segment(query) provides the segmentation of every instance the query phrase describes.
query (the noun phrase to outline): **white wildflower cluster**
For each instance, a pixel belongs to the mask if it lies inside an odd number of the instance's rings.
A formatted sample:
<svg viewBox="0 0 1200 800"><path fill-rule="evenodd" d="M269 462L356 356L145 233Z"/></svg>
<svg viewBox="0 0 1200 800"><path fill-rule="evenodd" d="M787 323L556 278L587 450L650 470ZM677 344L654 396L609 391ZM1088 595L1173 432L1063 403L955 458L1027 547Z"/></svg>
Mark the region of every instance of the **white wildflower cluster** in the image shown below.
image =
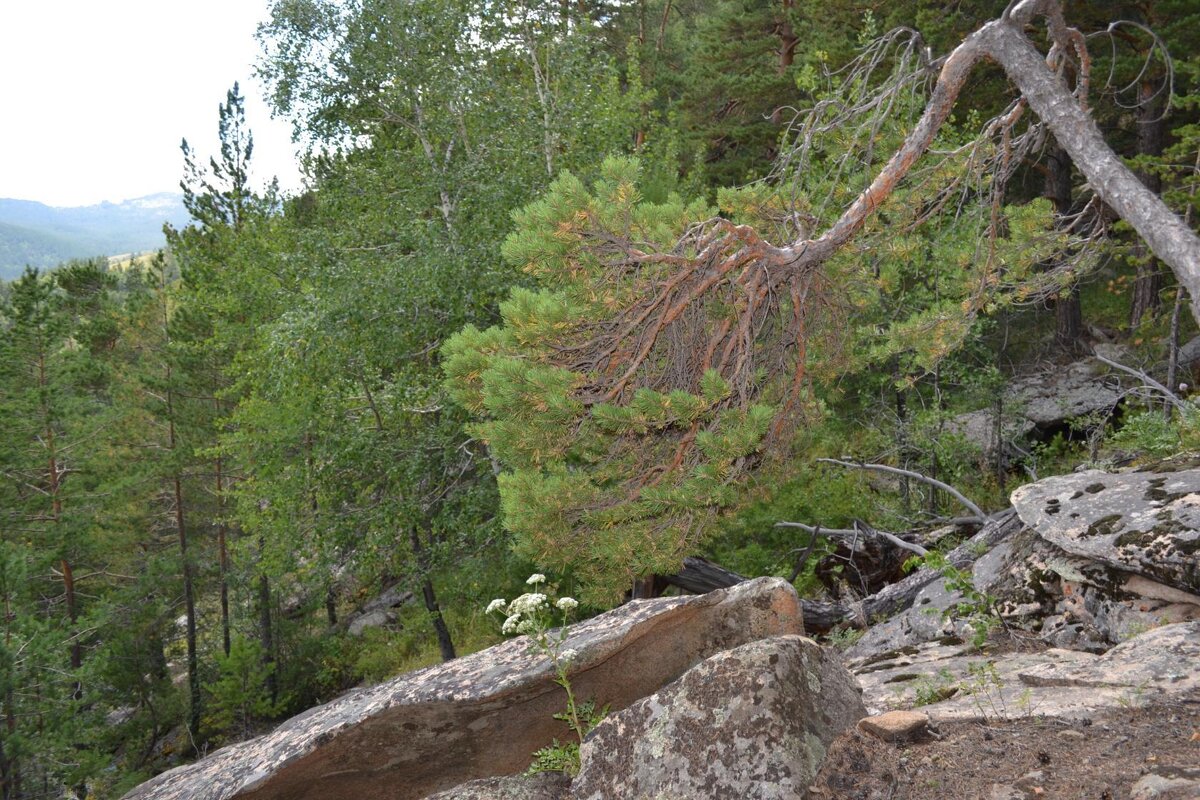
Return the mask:
<svg viewBox="0 0 1200 800"><path fill-rule="evenodd" d="M535 634L541 629L545 627L539 618L540 614L549 608L547 596L541 593L526 593L510 602L504 612L508 615L502 627L502 633L506 635L519 634Z"/></svg>
<svg viewBox="0 0 1200 800"><path fill-rule="evenodd" d="M508 609L508 614L517 614L524 615L533 614L548 607L547 596L541 593L526 593L513 600Z"/></svg>
<svg viewBox="0 0 1200 800"><path fill-rule="evenodd" d="M523 594L510 602L503 598L498 598L491 601L486 608L486 614L500 613L506 616L501 629L504 635L529 634L542 640L551 623L549 614L551 606L549 597L545 593L536 591ZM553 602L554 607L563 612L565 624L567 614L578 607L578 601L569 597L563 597ZM546 576L540 573L535 573L528 578L526 584L537 588L546 582Z"/></svg>
<svg viewBox="0 0 1200 800"><path fill-rule="evenodd" d="M542 586L548 582L544 574L536 573L527 578L526 584L535 590L521 595L510 602L503 598L492 600L485 609L487 614L501 613L506 617L501 627L503 635L528 634L529 653L539 653L550 658L556 676L553 680L566 691L567 699L567 711L565 715L555 715L555 719L565 719L582 744L585 735L598 722L598 716L593 719L595 708L594 702L581 707L585 712L581 717L581 708L576 702L569 675L571 665L579 656L578 651L564 646L569 638L569 623L572 612L580 606L575 598L564 596L551 601L556 586ZM574 749L573 771L578 771L578 746L571 745ZM554 746L561 758L563 749L556 740ZM552 627L559 616L561 616L561 627ZM540 759L543 750L534 755ZM564 752L571 753L570 746Z"/></svg>

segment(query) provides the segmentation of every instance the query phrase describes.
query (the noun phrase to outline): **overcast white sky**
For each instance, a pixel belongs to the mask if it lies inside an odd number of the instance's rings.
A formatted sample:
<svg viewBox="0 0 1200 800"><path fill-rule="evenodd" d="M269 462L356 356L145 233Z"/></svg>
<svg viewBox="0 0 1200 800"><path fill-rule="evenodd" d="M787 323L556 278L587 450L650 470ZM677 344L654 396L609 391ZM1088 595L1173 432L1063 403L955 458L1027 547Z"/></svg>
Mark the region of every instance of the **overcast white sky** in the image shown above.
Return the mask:
<svg viewBox="0 0 1200 800"><path fill-rule="evenodd" d="M179 142L184 137L206 157L216 150L217 109L234 81L240 81L255 142L252 170L259 182L277 174L286 190L299 186L289 125L271 118L261 98L262 88L250 78L258 49L253 37L257 24L265 18L268 0L0 0L0 197L27 199L62 206L123 200L163 191L177 191L183 168Z"/></svg>

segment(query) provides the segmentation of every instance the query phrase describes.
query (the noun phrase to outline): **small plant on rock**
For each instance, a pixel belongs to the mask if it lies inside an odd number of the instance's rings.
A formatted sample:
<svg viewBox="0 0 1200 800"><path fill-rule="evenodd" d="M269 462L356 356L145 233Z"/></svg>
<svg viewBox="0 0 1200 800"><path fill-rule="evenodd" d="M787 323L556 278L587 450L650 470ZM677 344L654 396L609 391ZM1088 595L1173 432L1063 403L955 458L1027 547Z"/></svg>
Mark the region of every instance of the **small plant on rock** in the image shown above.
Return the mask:
<svg viewBox="0 0 1200 800"><path fill-rule="evenodd" d="M968 677L963 686L965 693L971 697L972 702L983 718L1004 721L1010 719L1004 692L1004 681L993 661L968 664Z"/></svg>
<svg viewBox="0 0 1200 800"><path fill-rule="evenodd" d="M580 604L573 598L564 596L553 599L554 587L546 585L546 576L536 572L525 582L535 590L521 595L510 602L502 598L494 600L487 606L487 614L505 614L501 632L506 635L529 635L531 651L545 654L552 662L556 676L554 680L567 694L567 710L553 717L565 722L578 740L564 743L554 739L552 744L535 752L528 773L559 771L572 775L577 774L580 766L580 747L584 738L607 714L608 706L597 709L594 701L579 702L576 698L568 675L571 662L578 656L577 652L565 646L572 614Z"/></svg>
<svg viewBox="0 0 1200 800"><path fill-rule="evenodd" d="M844 650L848 649L856 643L866 633L865 629L849 627L840 627L832 630L827 634L826 639L827 644L839 650Z"/></svg>
<svg viewBox="0 0 1200 800"><path fill-rule="evenodd" d="M955 566L945 555L936 551L931 551L924 556L911 558L905 565L906 571L922 565L942 574L947 590L959 593L962 599L942 612L945 618L965 621L972 631L971 644L975 650L982 649L992 631L998 627L1009 629L1002 616L996 598L975 588L972 571Z"/></svg>
<svg viewBox="0 0 1200 800"><path fill-rule="evenodd" d="M922 676L913 682L914 696L914 705L919 707L936 703L953 697L960 689L952 673L948 669L944 668L933 676L927 675Z"/></svg>

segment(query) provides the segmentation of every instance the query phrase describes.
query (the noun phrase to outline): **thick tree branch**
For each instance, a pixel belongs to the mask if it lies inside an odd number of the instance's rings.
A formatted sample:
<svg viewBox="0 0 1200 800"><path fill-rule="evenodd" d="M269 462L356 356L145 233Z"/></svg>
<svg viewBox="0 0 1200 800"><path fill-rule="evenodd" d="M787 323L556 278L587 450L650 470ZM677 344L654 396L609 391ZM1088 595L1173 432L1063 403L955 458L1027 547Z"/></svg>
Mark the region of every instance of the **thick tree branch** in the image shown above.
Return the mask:
<svg viewBox="0 0 1200 800"><path fill-rule="evenodd" d="M1069 40L1058 0L1024 0L1010 7L1002 18L988 23L971 35L948 55L923 115L902 146L830 229L816 239L801 239L771 254L774 261L801 271L812 268L828 259L858 233L871 213L889 196L920 156L927 151L950 112L970 72L985 57L999 64L1029 105L1075 162L1098 197L1136 230L1159 259L1168 264L1192 297L1193 314L1200 320L1200 238L1126 167L1103 139L1095 123L1074 94L1048 66L1045 58L1022 32L1038 15L1046 18L1055 41Z"/></svg>

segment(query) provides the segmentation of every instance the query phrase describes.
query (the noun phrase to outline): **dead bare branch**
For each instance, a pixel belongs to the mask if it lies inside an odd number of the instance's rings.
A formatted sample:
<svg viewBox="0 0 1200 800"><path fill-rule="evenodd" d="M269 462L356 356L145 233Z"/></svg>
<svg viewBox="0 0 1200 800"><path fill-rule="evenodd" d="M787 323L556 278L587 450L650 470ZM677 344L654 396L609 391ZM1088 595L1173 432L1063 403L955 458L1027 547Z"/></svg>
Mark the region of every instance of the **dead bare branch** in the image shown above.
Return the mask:
<svg viewBox="0 0 1200 800"><path fill-rule="evenodd" d="M1067 31L1058 0L1022 0L1000 19L988 23L967 38L941 62L941 70L921 117L894 155L833 225L817 238L796 240L784 250L791 253L782 263L800 272L822 263L855 237L868 219L912 169L919 157L929 151L935 136L945 122L970 72L985 58L1000 64L1023 98L1081 170L1095 194L1138 232L1153 252L1173 270L1192 296L1193 312L1200 320L1200 240L1155 194L1144 186L1107 145L1089 114L1024 34L1024 28L1038 18L1045 18L1052 33ZM792 163L803 164L814 148L813 139L827 124L803 125ZM895 93L900 86L912 87L910 62L904 60L912 45L905 45L899 53L901 78L883 84L879 94ZM877 55L855 74L856 81L870 75L882 59ZM861 112L884 107L879 100L858 102L851 110ZM818 120L834 106L819 104L808 116Z"/></svg>
<svg viewBox="0 0 1200 800"><path fill-rule="evenodd" d="M774 527L798 528L816 536L824 536L846 540L852 540L856 537L873 538L878 537L890 543L899 548L913 552L922 557L928 554L927 549L918 544L906 541L891 533L866 526L858 527L851 529L835 529L818 526L812 526L795 522L782 521L774 524Z"/></svg>
<svg viewBox="0 0 1200 800"><path fill-rule="evenodd" d="M815 459L820 463L828 463L850 468L865 469L898 475L916 480L946 492L957 500L974 515L978 523L984 523L988 517L976 504L952 486L936 479L914 471L880 464L867 463L851 460L844 460L825 458Z"/></svg>
<svg viewBox="0 0 1200 800"><path fill-rule="evenodd" d="M1138 378L1144 384L1158 393L1177 410L1182 412L1188 410L1189 406L1172 391L1143 371L1124 365L1096 353L1094 357L1101 362L1113 368Z"/></svg>

